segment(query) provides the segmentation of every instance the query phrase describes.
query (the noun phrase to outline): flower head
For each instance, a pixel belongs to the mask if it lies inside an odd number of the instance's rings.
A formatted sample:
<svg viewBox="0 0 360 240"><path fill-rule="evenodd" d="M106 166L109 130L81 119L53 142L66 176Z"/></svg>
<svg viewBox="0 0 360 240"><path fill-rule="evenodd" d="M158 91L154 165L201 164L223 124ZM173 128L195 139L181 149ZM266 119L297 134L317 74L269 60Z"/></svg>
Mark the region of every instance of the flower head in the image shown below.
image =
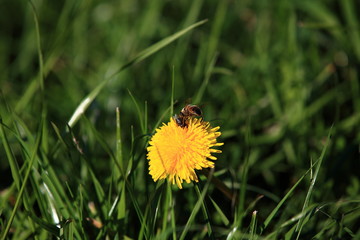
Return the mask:
<svg viewBox="0 0 360 240"><path fill-rule="evenodd" d="M191 118L187 126L185 127L180 127L171 117L170 122L161 126L152 137L149 143L147 158L149 159L149 172L154 181L167 178L172 184L176 184L181 190L183 181L189 183L192 181L198 181L195 171L204 168L213 168L215 163L209 160L215 160L218 159L210 154L214 153L221 153L221 151L216 149L212 149L212 147L223 145L223 143L217 143L216 138L222 134L218 131L220 127L211 128L209 123L196 118Z"/></svg>

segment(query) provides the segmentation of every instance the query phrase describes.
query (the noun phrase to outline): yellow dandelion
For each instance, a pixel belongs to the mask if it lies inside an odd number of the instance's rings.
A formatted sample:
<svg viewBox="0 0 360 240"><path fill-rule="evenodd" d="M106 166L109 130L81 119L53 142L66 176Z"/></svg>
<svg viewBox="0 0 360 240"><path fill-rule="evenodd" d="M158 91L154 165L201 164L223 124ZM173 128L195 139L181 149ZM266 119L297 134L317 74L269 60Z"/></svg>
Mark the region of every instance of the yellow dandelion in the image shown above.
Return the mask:
<svg viewBox="0 0 360 240"><path fill-rule="evenodd" d="M220 127L211 128L209 123L196 118L191 118L186 127L180 127L173 118L170 118L170 122L161 126L152 137L149 143L147 158L149 159L149 172L155 182L158 180L167 178L172 184L176 184L181 190L183 181L189 183L193 181L199 182L195 170L199 170L203 168L213 168L215 163L209 160L214 160L218 159L210 154L215 153L221 153L221 151L216 149L212 149L212 147L223 145L223 143L218 143L216 139L222 133L218 131Z"/></svg>

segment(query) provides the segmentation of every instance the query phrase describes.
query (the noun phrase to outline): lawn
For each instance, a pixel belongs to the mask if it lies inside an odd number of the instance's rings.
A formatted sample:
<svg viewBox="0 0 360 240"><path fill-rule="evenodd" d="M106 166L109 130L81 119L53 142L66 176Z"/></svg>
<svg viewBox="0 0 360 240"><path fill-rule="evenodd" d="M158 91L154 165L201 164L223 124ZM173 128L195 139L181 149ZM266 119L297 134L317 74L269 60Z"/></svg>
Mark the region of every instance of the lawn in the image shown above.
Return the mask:
<svg viewBox="0 0 360 240"><path fill-rule="evenodd" d="M0 5L0 239L275 239L360 239L360 5L356 0L252 1L248 0L138 1L125 0L75 1L4 0ZM156 179L149 169L151 148L163 129L170 128L172 116L179 115L183 107L189 103L198 105L202 112L202 122L193 117L182 127L173 122L173 134L161 139L167 151L175 156L189 153L196 140L180 139L179 131L190 131L193 123L206 128L198 140L203 140L216 130L222 135L214 137L219 144L212 146L214 159L207 158L214 168L197 169L191 180L173 184L168 173ZM190 156L179 168L199 158ZM161 170L163 158L154 167Z"/></svg>

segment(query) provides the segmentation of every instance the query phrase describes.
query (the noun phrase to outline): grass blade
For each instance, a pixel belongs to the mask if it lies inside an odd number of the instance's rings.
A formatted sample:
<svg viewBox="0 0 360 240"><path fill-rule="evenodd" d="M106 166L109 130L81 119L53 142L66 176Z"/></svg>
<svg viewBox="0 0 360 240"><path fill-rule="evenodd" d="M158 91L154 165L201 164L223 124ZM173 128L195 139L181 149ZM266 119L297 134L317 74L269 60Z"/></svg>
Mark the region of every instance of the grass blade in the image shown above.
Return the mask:
<svg viewBox="0 0 360 240"><path fill-rule="evenodd" d="M210 221L210 216L206 205L204 199L201 203L201 205L203 214L204 215L204 219L206 219L207 225L207 231L210 238L213 238L213 232L212 227ZM200 199L202 196L202 195L199 188L198 184L195 184L195 190L197 194L197 195Z"/></svg>
<svg viewBox="0 0 360 240"><path fill-rule="evenodd" d="M40 32L38 18L36 9L34 5L31 0L29 0L30 6L31 6L34 17L35 26L36 38L37 47L39 64L39 71L40 89L43 94L44 89L44 85L43 66L43 58L41 50Z"/></svg>
<svg viewBox="0 0 360 240"><path fill-rule="evenodd" d="M320 156L318 160L318 163L314 174L309 187L305 200L302 211L304 211L308 206L310 202L310 198L314 188L320 168L322 164L326 151L330 141L332 130L332 126L331 128L328 135L327 140ZM298 233L297 238L295 239L299 239L302 228L304 224L304 218L300 218L297 225L296 230Z"/></svg>
<svg viewBox="0 0 360 240"><path fill-rule="evenodd" d="M142 131L143 134L145 134L145 130L144 126L143 119L140 108L135 98L129 89L128 88L128 92L134 104L138 114L139 121Z"/></svg>
<svg viewBox="0 0 360 240"><path fill-rule="evenodd" d="M185 239L186 235L188 232L191 226L194 221L195 217L197 214L199 210L202 205L206 194L209 186L209 180L206 185L205 185L203 190L196 203L190 215L181 235L179 239L181 240Z"/></svg>
<svg viewBox="0 0 360 240"><path fill-rule="evenodd" d="M31 157L28 161L28 166L26 170L25 176L18 194L15 205L13 209L10 217L8 221L2 236L0 239L5 240L15 216L15 215L22 200L22 197L24 193L26 185L30 175L30 172L35 161L37 154L38 149L41 141L41 134L38 134L38 139L37 137L36 141ZM41 122L40 126L40 130L42 130L42 123Z"/></svg>
<svg viewBox="0 0 360 240"><path fill-rule="evenodd" d="M236 227L240 228L241 229L244 213L245 215L244 209L245 211L245 197L246 193L249 167L249 161L250 155L251 149L250 151L251 141L251 119L249 118L247 122L246 134L246 138L245 140L247 147L248 145L247 155L246 155L242 173L241 176L242 176L240 189L238 203L238 207L234 222Z"/></svg>
<svg viewBox="0 0 360 240"><path fill-rule="evenodd" d="M250 232L250 238L248 239L252 240L257 238L256 234L257 222L256 218L257 214L257 211L255 211L252 213L252 217L251 220L249 234Z"/></svg>
<svg viewBox="0 0 360 240"><path fill-rule="evenodd" d="M288 192L281 200L275 208L269 215L264 222L263 226L261 228L260 234L261 233L265 230L276 214L284 203L291 195L296 188L304 178L318 162L317 160L303 175L300 178Z"/></svg>
<svg viewBox="0 0 360 240"><path fill-rule="evenodd" d="M117 216L118 220L125 220L126 214L126 183L125 178L126 178L124 170L125 170L123 160L122 146L121 129L120 112L119 108L116 108L116 158L115 160L119 166L119 173L116 168L115 171L119 174L115 175L116 181L121 177L122 177L122 181L118 184L120 191L120 199L117 206Z"/></svg>
<svg viewBox="0 0 360 240"><path fill-rule="evenodd" d="M191 30L207 22L207 20L202 20L168 37L167 37L151 46L141 52L128 62L122 66L116 71L107 78L100 83L88 96L84 98L73 114L68 123L69 126L72 127L74 126L81 116L87 109L103 88L112 78L125 69L131 66L136 63L140 62L160 50Z"/></svg>
<svg viewBox="0 0 360 240"><path fill-rule="evenodd" d="M206 72L205 77L205 78L199 89L195 99L194 102L198 104L201 101L205 91L208 84L214 68L217 58L217 54L215 54L213 58L211 60Z"/></svg>
<svg viewBox="0 0 360 240"><path fill-rule="evenodd" d="M172 76L171 91L171 96L170 111L170 116L171 118L174 114L174 110L173 108L174 102L174 98L175 82L175 68L173 65L172 72Z"/></svg>
<svg viewBox="0 0 360 240"><path fill-rule="evenodd" d="M262 233L264 231L271 221L280 208L284 203L290 196L299 184L305 177L305 176L311 172L314 167L315 166L320 162L321 162L323 158L326 151L328 142L327 142L325 146L319 159L314 162L314 163L301 177L288 192L284 197L278 204L275 208L265 220L260 232ZM328 141L330 138L331 129L328 136Z"/></svg>
<svg viewBox="0 0 360 240"><path fill-rule="evenodd" d="M209 197L213 205L220 217L222 221L225 226L228 226L230 222L223 211L221 209L219 205L210 197Z"/></svg>
<svg viewBox="0 0 360 240"><path fill-rule="evenodd" d="M6 153L10 167L13 179L14 179L16 186L18 190L21 188L21 180L18 163L17 162L10 147L8 140L5 133L3 124L1 115L0 117L0 136Z"/></svg>
<svg viewBox="0 0 360 240"><path fill-rule="evenodd" d="M60 229L53 224L45 221L42 219L38 218L35 214L31 212L27 212L31 219L41 227L46 230L52 234L56 237L59 237L60 235Z"/></svg>
<svg viewBox="0 0 360 240"><path fill-rule="evenodd" d="M116 177L125 176L124 171L123 155L122 148L121 128L120 110L117 106L116 111L116 160L120 168L120 174L118 175L116 175Z"/></svg>

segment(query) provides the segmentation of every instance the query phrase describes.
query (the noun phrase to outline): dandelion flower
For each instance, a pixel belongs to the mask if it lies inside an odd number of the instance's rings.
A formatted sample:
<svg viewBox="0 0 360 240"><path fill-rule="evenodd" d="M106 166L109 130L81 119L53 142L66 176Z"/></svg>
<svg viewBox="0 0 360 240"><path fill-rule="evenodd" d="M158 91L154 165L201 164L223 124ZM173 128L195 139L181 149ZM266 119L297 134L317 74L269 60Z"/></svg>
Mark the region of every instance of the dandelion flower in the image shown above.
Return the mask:
<svg viewBox="0 0 360 240"><path fill-rule="evenodd" d="M214 168L214 162L209 160L216 160L217 158L211 155L214 153L221 153L221 151L211 147L214 147L223 145L223 143L218 143L216 139L222 133L218 131L220 127L211 128L209 123L197 118L191 118L187 126L183 127L178 126L174 119L170 117L170 122L161 126L152 137L149 144L147 157L149 161L149 172L155 182L158 180L167 178L172 184L176 184L181 190L183 181L189 183L192 181L198 182L198 179L195 170L200 170L204 168Z"/></svg>

